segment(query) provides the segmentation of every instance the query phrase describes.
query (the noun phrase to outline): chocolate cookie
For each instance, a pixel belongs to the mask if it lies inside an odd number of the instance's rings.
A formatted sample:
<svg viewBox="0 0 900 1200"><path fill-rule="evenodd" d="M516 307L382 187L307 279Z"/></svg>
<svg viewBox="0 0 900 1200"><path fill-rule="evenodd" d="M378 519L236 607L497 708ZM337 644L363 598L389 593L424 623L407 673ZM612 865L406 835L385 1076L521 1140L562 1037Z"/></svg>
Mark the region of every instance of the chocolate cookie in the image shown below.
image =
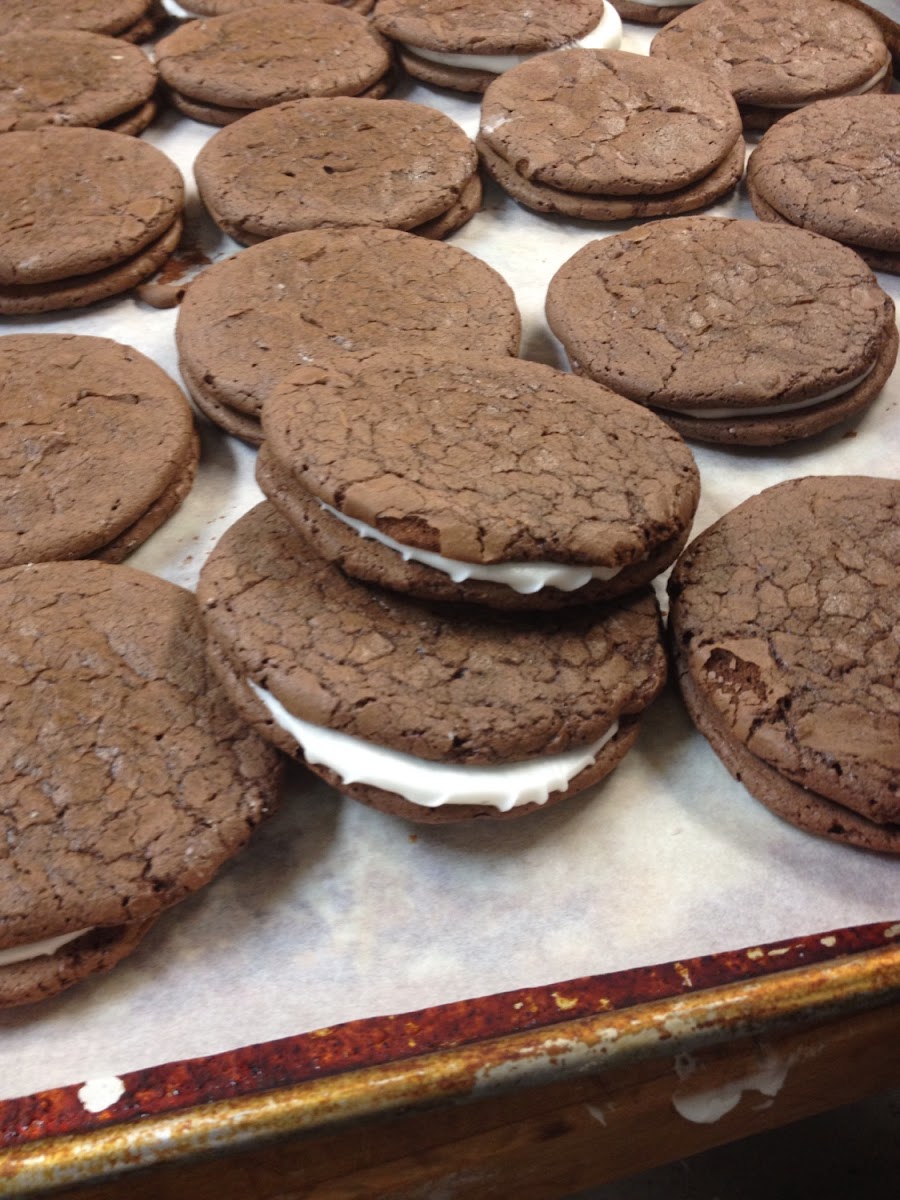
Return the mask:
<svg viewBox="0 0 900 1200"><path fill-rule="evenodd" d="M748 162L747 188L755 212L761 220L791 223L849 245L876 269L900 274L900 161L890 149L900 144L900 97L892 95L849 98L812 105L784 119L766 133Z"/></svg>
<svg viewBox="0 0 900 1200"><path fill-rule="evenodd" d="M351 797L419 822L522 814L592 785L615 765L635 738L637 717L663 686L665 671L655 598L646 590L616 604L575 609L558 619L546 614L497 614L469 608L430 607L355 583L330 566L266 503L252 510L228 530L202 570L198 595L208 628L210 660L246 718L262 733Z"/></svg>
<svg viewBox="0 0 900 1200"><path fill-rule="evenodd" d="M115 36L130 41L138 41L152 35L165 13L157 0L69 0L63 5L57 0L0 0L0 33L27 31L50 28L87 31Z"/></svg>
<svg viewBox="0 0 900 1200"><path fill-rule="evenodd" d="M481 189L477 174L478 159L473 143L455 123L439 111L404 101L373 101L354 97L290 101L249 115L213 136L199 152L194 169L202 201L219 226L239 242L252 243L292 231L328 226L369 225L422 232L427 236L445 236L478 211ZM463 200L470 186L475 188L470 200Z"/></svg>
<svg viewBox="0 0 900 1200"><path fill-rule="evenodd" d="M0 343L0 567L28 562L93 557L117 563L145 540L177 508L191 486L199 455L190 407L182 393L157 365L131 348L103 338L47 334L5 335Z"/></svg>
<svg viewBox="0 0 900 1200"><path fill-rule="evenodd" d="M189 116L216 124L227 124L248 112L287 101L311 96L364 95L384 82L392 63L388 43L372 28L366 17L341 7L316 3L284 3L255 7L212 18L188 22L157 44L156 57L160 75L169 87L173 103Z"/></svg>
<svg viewBox="0 0 900 1200"><path fill-rule="evenodd" d="M34 129L46 126L106 126L119 132L140 133L156 112L151 100L157 83L157 72L143 51L118 39L76 30L47 29L36 32L11 33L0 36L0 132Z"/></svg>
<svg viewBox="0 0 900 1200"><path fill-rule="evenodd" d="M485 93L477 145L489 172L516 199L530 208L598 221L680 213L704 206L734 187L743 172L744 149L739 114L728 92L693 70L663 66L643 56L613 51L566 50L537 58L502 75Z"/></svg>
<svg viewBox="0 0 900 1200"><path fill-rule="evenodd" d="M449 4L444 0L379 0L373 17L376 27L398 44L401 62L410 75L429 83L467 92L482 92L500 74L538 54L572 44L595 49L617 49L621 41L621 22L613 6L601 0L558 0L553 5L535 6L522 0L469 0L464 4Z"/></svg>
<svg viewBox="0 0 900 1200"><path fill-rule="evenodd" d="M0 313L26 313L85 304L123 290L152 274L177 244L184 188L179 170L163 153L138 139L99 129L46 129L7 133L0 140Z"/></svg>
<svg viewBox="0 0 900 1200"><path fill-rule="evenodd" d="M662 25L676 18L699 0L690 0L686 4L673 5L664 0L611 0L622 19L644 24Z"/></svg>
<svg viewBox="0 0 900 1200"><path fill-rule="evenodd" d="M263 440L258 418L264 401L278 381L302 363L329 363L345 351L386 346L444 346L491 355L516 354L522 329L512 290L492 268L457 247L392 230L352 228L302 231L266 241L204 271L192 284L179 311L176 333L183 379L199 407L227 430L224 418L231 418L231 431L253 443Z"/></svg>
<svg viewBox="0 0 900 1200"><path fill-rule="evenodd" d="M677 17L654 37L649 53L679 66L693 66L711 75L734 94L746 128L765 129L792 110L820 99L871 91L888 92L892 76L890 54L877 24L866 14L832 0L739 0L704 0Z"/></svg>
<svg viewBox="0 0 900 1200"><path fill-rule="evenodd" d="M4 781L0 881L0 1006L20 1004L48 997L131 951L159 912L206 884L275 804L278 768L276 755L240 721L206 664L196 602L189 592L141 572L93 561L22 566L0 572L0 644L3 719L0 744Z"/></svg>
<svg viewBox="0 0 900 1200"><path fill-rule="evenodd" d="M180 6L189 12L204 16L215 16L239 10L258 6L258 0L188 0L187 4L182 2ZM375 0L313 0L313 2L337 4L365 14L370 12L374 6Z"/></svg>
<svg viewBox="0 0 900 1200"><path fill-rule="evenodd" d="M264 445L257 463L257 478L272 502L325 557L356 578L430 600L478 602L502 609L550 610L612 598L645 585L676 558L686 541L699 494L699 477L688 448L660 420L604 388L533 362L479 355L386 351L354 355L331 371L302 368L271 392L263 411Z"/></svg>
<svg viewBox="0 0 900 1200"><path fill-rule="evenodd" d="M900 481L861 477L811 477L779 483L738 506L695 540L679 561L670 580L672 640L683 694L692 717L731 772L761 801L800 828L871 849L900 853L900 661L896 632L900 624L900 590L898 586Z"/></svg>
<svg viewBox="0 0 900 1200"><path fill-rule="evenodd" d="M685 437L724 444L772 445L815 434L869 407L889 377L897 357L898 341L893 302L857 254L829 240L793 228L709 217L689 217L654 223L586 245L561 267L550 283L546 305L549 324L566 349L573 369L653 409Z"/></svg>

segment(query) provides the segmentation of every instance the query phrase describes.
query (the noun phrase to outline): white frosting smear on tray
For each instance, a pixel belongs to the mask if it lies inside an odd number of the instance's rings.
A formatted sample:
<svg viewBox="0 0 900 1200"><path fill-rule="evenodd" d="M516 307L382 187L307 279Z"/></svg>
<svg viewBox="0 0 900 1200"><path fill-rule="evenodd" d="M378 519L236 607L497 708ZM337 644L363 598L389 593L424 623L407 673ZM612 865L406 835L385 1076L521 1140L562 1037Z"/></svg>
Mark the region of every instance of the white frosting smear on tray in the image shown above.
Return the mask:
<svg viewBox="0 0 900 1200"><path fill-rule="evenodd" d="M571 592L596 579L607 581L618 575L622 569L597 566L574 566L546 561L482 564L450 559L435 553L408 546L393 539L365 523L349 516L320 501L323 510L353 529L363 538L374 540L401 555L404 561L415 561L446 574L455 584L471 580L489 581L507 586L520 594L533 594L546 587L553 587L565 592Z"/></svg>
<svg viewBox="0 0 900 1200"><path fill-rule="evenodd" d="M498 75L533 58L535 54L485 55L436 51L409 44L406 49L423 59L458 68L488 72ZM611 4L605 3L602 19L593 30L563 48L608 49L619 49L622 37L622 24L618 14Z"/></svg>
<svg viewBox="0 0 900 1200"><path fill-rule="evenodd" d="M351 735L321 727L291 715L271 693L248 681L255 695L263 703L278 726L297 741L309 763L327 767L339 776L344 784L361 783L381 788L429 809L447 804L492 806L503 812L529 803L544 804L552 792L564 790L579 773L594 762L601 749L618 732L618 721L590 745L547 757L493 766L463 766L429 761L370 743Z"/></svg>

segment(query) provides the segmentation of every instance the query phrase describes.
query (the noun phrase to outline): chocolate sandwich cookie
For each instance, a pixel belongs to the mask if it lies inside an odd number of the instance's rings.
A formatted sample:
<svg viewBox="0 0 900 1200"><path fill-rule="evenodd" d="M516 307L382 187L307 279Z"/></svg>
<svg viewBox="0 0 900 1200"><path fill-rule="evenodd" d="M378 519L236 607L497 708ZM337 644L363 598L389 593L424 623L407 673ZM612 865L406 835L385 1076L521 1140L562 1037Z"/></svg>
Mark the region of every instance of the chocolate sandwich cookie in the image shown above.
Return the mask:
<svg viewBox="0 0 900 1200"><path fill-rule="evenodd" d="M432 84L466 92L483 92L497 76L536 55L572 45L601 49L617 49L621 40L621 22L614 6L601 0L558 0L554 4L536 6L524 0L469 0L464 4L449 3L445 0L378 0L373 19L377 28L398 45L401 62L411 76Z"/></svg>
<svg viewBox="0 0 900 1200"><path fill-rule="evenodd" d="M264 443L257 464L257 479L274 505L328 559L356 578L429 600L475 602L502 609L546 611L613 598L643 586L674 561L687 539L699 495L699 477L688 447L662 421L604 388L543 365L516 359L388 351L349 356L332 370L300 369L272 391L263 410Z"/></svg>
<svg viewBox="0 0 900 1200"><path fill-rule="evenodd" d="M754 796L789 821L809 831L870 849L900 853L900 653L896 633L900 625L898 533L900 513L900 481L863 477L810 477L779 484L742 503L691 543L670 577L670 628L682 692L692 718L728 768Z"/></svg>
<svg viewBox="0 0 900 1200"><path fill-rule="evenodd" d="M410 820L429 822L520 815L592 786L615 766L636 737L638 716L663 686L665 671L656 600L647 589L615 603L572 610L564 615L494 613L469 607L428 606L351 581L320 557L269 504L260 504L227 531L202 570L197 597L205 616L211 662L243 716L257 730L351 797Z"/></svg>
<svg viewBox="0 0 900 1200"><path fill-rule="evenodd" d="M892 149L900 144L900 95L855 97L815 104L785 118L765 134L748 162L747 189L756 215L763 221L793 224L849 245L875 269L900 274L900 160Z"/></svg>
<svg viewBox="0 0 900 1200"><path fill-rule="evenodd" d="M678 17L699 0L691 0L687 3L674 5L665 0L612 0L622 19L643 24L662 25Z"/></svg>
<svg viewBox="0 0 900 1200"><path fill-rule="evenodd" d="M147 538L176 510L189 490L196 470L198 449L191 410L182 392L157 365L130 347L103 338L67 335L9 334L0 341L0 567L28 562L93 557L118 563Z"/></svg>
<svg viewBox="0 0 900 1200"><path fill-rule="evenodd" d="M265 241L207 269L192 283L179 312L176 330L182 376L199 408L229 432L256 444L262 440L260 417L263 402L282 378L298 365L329 363L346 351L396 345L397 349L431 346L473 350L483 355L517 354L522 326L513 294L500 275L482 261L452 245L393 230L356 228L301 231Z"/></svg>
<svg viewBox="0 0 900 1200"><path fill-rule="evenodd" d="M869 407L887 380L897 359L898 339L893 302L858 255L830 240L794 228L710 217L689 217L654 223L586 245L560 268L549 286L546 309L550 325L565 347L573 370L652 408L686 438L723 444L772 445L815 434Z"/></svg>
<svg viewBox="0 0 900 1200"><path fill-rule="evenodd" d="M794 109L822 99L865 92L889 92L892 76L891 56L878 26L867 14L832 0L738 0L704 0L669 23L654 37L649 53L674 65L696 67L712 76L735 95L746 129L765 129Z"/></svg>
<svg viewBox="0 0 900 1200"><path fill-rule="evenodd" d="M26 565L0 571L0 645L3 720L0 738L4 799L0 825L4 854L0 860L0 1007L47 998L131 951L160 912L206 884L277 803L278 756L239 719L207 664L196 601L191 593L140 571L94 561Z"/></svg>
<svg viewBox="0 0 900 1200"><path fill-rule="evenodd" d="M34 129L49 125L102 127L131 134L140 133L151 121L157 109L152 99L157 83L157 72L143 51L116 38L75 30L48 29L35 32L10 33L0 36L0 132Z"/></svg>
<svg viewBox="0 0 900 1200"><path fill-rule="evenodd" d="M732 189L743 174L744 148L738 111L728 91L696 70L661 64L646 57L623 52L574 49L541 56L506 73L490 85L484 97L477 147L490 174L519 202L538 211L601 221L676 214L705 206Z"/></svg>
<svg viewBox="0 0 900 1200"><path fill-rule="evenodd" d="M252 243L293 231L328 226L374 225L443 237L464 223L480 208L481 194L477 154L473 143L455 123L440 111L404 101L374 101L354 97L291 101L253 113L215 134L199 152L194 168L201 198L218 225L239 242Z"/></svg>
<svg viewBox="0 0 900 1200"><path fill-rule="evenodd" d="M87 31L114 36L123 40L137 42L151 36L167 14L158 0L69 0L63 5L57 0L0 0L0 34L50 28Z"/></svg>
<svg viewBox="0 0 900 1200"><path fill-rule="evenodd" d="M216 16L231 12L258 6L258 0L190 0L181 3L181 7L191 13L203 16ZM365 14L370 12L374 6L375 0L312 0L312 2L336 4Z"/></svg>
<svg viewBox="0 0 900 1200"><path fill-rule="evenodd" d="M168 86L173 103L189 117L223 126L254 110L295 99L320 96L367 96L380 99L390 88L391 55L388 44L362 15L339 6L316 3L282 3L250 8L207 19L187 22L156 45L156 60L161 77Z"/></svg>
<svg viewBox="0 0 900 1200"><path fill-rule="evenodd" d="M183 185L179 170L161 151L143 141L105 130L49 128L3 134L0 146L0 314L37 313L60 308L79 307L120 292L149 277L173 251L180 237Z"/></svg>

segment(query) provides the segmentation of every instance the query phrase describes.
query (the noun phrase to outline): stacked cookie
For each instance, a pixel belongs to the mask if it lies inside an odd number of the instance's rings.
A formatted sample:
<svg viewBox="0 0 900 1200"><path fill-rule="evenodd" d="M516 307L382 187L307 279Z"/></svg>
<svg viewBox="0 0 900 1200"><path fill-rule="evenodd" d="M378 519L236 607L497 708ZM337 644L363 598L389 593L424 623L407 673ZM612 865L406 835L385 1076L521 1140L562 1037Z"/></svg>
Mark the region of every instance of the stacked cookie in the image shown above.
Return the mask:
<svg viewBox="0 0 900 1200"><path fill-rule="evenodd" d="M151 276L177 247L182 228L183 182L177 167L163 153L141 140L101 129L46 129L5 133L0 140L0 191L3 237L0 252L0 315L29 314L80 307L125 291Z"/></svg>
<svg viewBox="0 0 900 1200"><path fill-rule="evenodd" d="M774 812L802 829L867 849L900 853L900 705L898 701L898 630L897 543L900 485L897 480L838 476L794 479L763 491L731 511L697 538L680 560L670 580L672 640L683 698L693 719L733 776Z"/></svg>
<svg viewBox="0 0 900 1200"><path fill-rule="evenodd" d="M477 145L487 170L514 199L533 210L598 221L675 215L705 206L730 191L743 175L744 149L739 113L728 91L701 72L634 54L573 49L541 56L500 76L485 92Z"/></svg>
<svg viewBox="0 0 900 1200"><path fill-rule="evenodd" d="M471 93L482 93L500 74L536 56L568 45L596 49L617 49L621 40L621 23L614 7L603 0L557 0L552 5L534 6L519 0L469 0L464 4L448 4L440 0L379 0L374 13L374 24L386 36L397 43L401 63L411 76L435 85Z"/></svg>
<svg viewBox="0 0 900 1200"><path fill-rule="evenodd" d="M865 410L877 397L897 363L898 341L894 304L860 256L826 238L794 228L710 217L686 217L647 225L588 244L559 268L548 289L546 311L550 326L563 343L573 369L653 409L686 438L726 445L774 445L813 435Z"/></svg>
<svg viewBox="0 0 900 1200"><path fill-rule="evenodd" d="M339 6L313 3L284 3L242 8L222 16L188 22L157 44L156 63L175 106L188 117L223 126L255 110L298 98L322 96L353 96L384 97L392 86L390 46L361 14Z"/></svg>
<svg viewBox="0 0 900 1200"><path fill-rule="evenodd" d="M691 66L710 75L734 94L746 128L765 129L792 110L822 99L889 91L892 79L891 56L879 27L869 15L834 0L794 0L786 6L781 0L704 0L681 13L654 37L649 53L672 64Z"/></svg>
<svg viewBox="0 0 900 1200"><path fill-rule="evenodd" d="M608 774L634 742L640 714L664 686L665 666L658 606L646 583L673 560L686 538L699 493L696 469L684 442L655 417L595 384L522 360L419 350L398 344L299 369L272 390L261 411L265 441L257 463L258 479L270 499L229 529L203 570L198 593L208 621L211 659L238 708L256 729L350 796L387 812L425 823L523 814L583 790Z"/></svg>
<svg viewBox="0 0 900 1200"><path fill-rule="evenodd" d="M62 5L56 0L0 0L0 34L49 29L81 30L109 35L131 42L143 41L152 36L167 15L159 0L76 0Z"/></svg>
<svg viewBox="0 0 900 1200"><path fill-rule="evenodd" d="M0 132L40 128L47 125L101 127L135 136L144 130L155 115L156 70L142 51L117 39L80 30L46 29L0 34Z"/></svg>
<svg viewBox="0 0 900 1200"><path fill-rule="evenodd" d="M480 207L482 194L476 147L454 122L435 109L403 101L338 98L297 100L261 110L225 127L205 144L193 167L203 202L217 224L238 242L252 243L293 231L328 226L374 226L408 230L429 238L441 238L461 227Z"/></svg>

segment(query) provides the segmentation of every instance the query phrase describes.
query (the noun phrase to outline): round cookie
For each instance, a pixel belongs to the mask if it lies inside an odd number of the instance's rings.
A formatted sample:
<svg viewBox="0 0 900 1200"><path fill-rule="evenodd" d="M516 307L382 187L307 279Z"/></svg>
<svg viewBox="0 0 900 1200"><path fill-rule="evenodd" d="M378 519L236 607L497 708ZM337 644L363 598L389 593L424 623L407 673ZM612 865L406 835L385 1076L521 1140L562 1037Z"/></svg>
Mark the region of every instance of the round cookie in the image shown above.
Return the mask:
<svg viewBox="0 0 900 1200"><path fill-rule="evenodd" d="M793 0L787 5L780 0L704 0L670 22L654 37L649 53L674 65L692 67L710 75L734 94L747 129L765 129L791 110L821 99L872 90L888 91L891 83L891 58L878 26L868 15L833 0Z"/></svg>
<svg viewBox="0 0 900 1200"><path fill-rule="evenodd" d="M194 280L179 310L176 332L182 375L191 394L214 421L221 406L237 415L246 441L262 441L259 417L264 400L281 378L302 363L329 363L345 351L390 345L443 346L493 355L516 354L522 328L513 293L501 276L481 260L452 245L393 230L354 228L301 231L272 239L210 267Z"/></svg>
<svg viewBox="0 0 900 1200"><path fill-rule="evenodd" d="M186 11L203 16L218 16L226 13L258 6L258 0L189 0L181 5ZM313 2L338 4L365 14L370 13L376 0L313 0Z"/></svg>
<svg viewBox="0 0 900 1200"><path fill-rule="evenodd" d="M69 0L63 5L57 0L0 0L0 34L50 28L75 29L116 36L124 36L146 19L152 6L148 0Z"/></svg>
<svg viewBox="0 0 900 1200"><path fill-rule="evenodd" d="M149 102L157 84L157 72L143 51L118 39L77 30L48 29L35 32L8 33L0 36L0 132L34 129L44 126L99 126L116 124L119 132L125 124L130 132L141 132L156 110Z"/></svg>
<svg viewBox="0 0 900 1200"><path fill-rule="evenodd" d="M301 368L271 392L263 411L264 446L257 461L257 479L273 504L328 559L356 578L429 600L473 602L509 610L549 610L610 599L645 585L676 558L685 543L699 495L699 477L688 448L662 421L604 388L538 363L473 355L386 351L350 356L332 371Z"/></svg>
<svg viewBox="0 0 900 1200"><path fill-rule="evenodd" d="M441 237L472 214L472 204L462 203L463 193L477 178L478 159L473 143L453 121L436 110L404 101L337 98L296 100L255 112L215 134L202 148L193 166L202 201L219 226L238 241L252 243L296 230L330 226L370 225L415 231L443 216Z"/></svg>
<svg viewBox="0 0 900 1200"><path fill-rule="evenodd" d="M3 663L2 755L6 768L1 832L5 851L0 867L0 1005L22 1004L49 996L130 951L159 913L207 883L276 804L277 756L238 719L206 663L196 602L189 592L141 572L94 561L17 566L0 572L0 653ZM55 949L43 944L48 938L67 942Z"/></svg>
<svg viewBox="0 0 900 1200"><path fill-rule="evenodd" d="M663 25L676 18L699 0L689 0L687 4L673 5L664 2L659 4L656 0L611 0L623 20L644 24Z"/></svg>
<svg viewBox="0 0 900 1200"><path fill-rule="evenodd" d="M398 44L400 60L409 74L425 82L467 92L484 92L487 86L502 73L536 55L574 44L599 49L617 49L621 40L621 22L613 6L601 0L559 0L555 4L535 7L520 0L470 0L465 4L449 4L444 0L379 0L373 17L376 27Z"/></svg>
<svg viewBox="0 0 900 1200"><path fill-rule="evenodd" d="M804 829L872 849L900 852L900 703L896 630L900 624L900 590L898 586L900 481L841 476L799 478L772 487L738 506L691 543L670 578L672 643L684 697L692 717L732 773L762 802Z"/></svg>
<svg viewBox="0 0 900 1200"><path fill-rule="evenodd" d="M652 408L685 437L722 444L771 445L815 434L866 408L880 392L896 362L898 341L893 303L857 254L827 239L787 227L709 217L688 217L653 223L588 244L565 263L550 282L546 307L549 324L566 349L572 369Z"/></svg>
<svg viewBox="0 0 900 1200"><path fill-rule="evenodd" d="M48 284L51 292L80 287L82 279L107 270L125 271L124 287L131 286L131 264L177 229L183 202L183 185L179 170L164 154L147 143L109 131L88 128L46 129L6 133L0 140L0 275L0 312L42 311L35 307L16 307L16 298L29 301ZM153 261L143 278L152 273L159 264ZM63 307L62 303L47 302L44 307Z"/></svg>
<svg viewBox="0 0 900 1200"><path fill-rule="evenodd" d="M875 269L900 273L900 162L887 149L900 143L900 96L860 96L814 104L786 117L765 134L748 162L747 189L755 212L761 220L790 223L849 245Z"/></svg>
<svg viewBox="0 0 900 1200"><path fill-rule="evenodd" d="M683 212L713 201L736 184L744 168L740 118L731 96L718 85L687 69L666 69L644 56L612 51L566 50L540 57L501 76L485 93L477 146L489 171L516 199L530 207L598 221Z"/></svg>
<svg viewBox="0 0 900 1200"><path fill-rule="evenodd" d="M392 64L388 44L362 15L337 6L318 3L267 4L217 17L187 22L156 45L156 64L176 103L191 116L223 125L242 113L309 96L361 95L381 83Z"/></svg>
<svg viewBox="0 0 900 1200"><path fill-rule="evenodd" d="M665 658L658 640L658 608L647 590L618 604L581 608L558 619L546 614L496 614L471 608L429 607L355 583L324 562L268 503L252 510L228 530L203 568L197 595L207 623L211 661L251 725L354 798L416 821L435 821L518 815L589 786L611 768L634 738L636 717L658 693L665 678Z"/></svg>
<svg viewBox="0 0 900 1200"><path fill-rule="evenodd" d="M0 481L0 568L29 562L92 557L118 562L162 524L191 488L199 454L190 408L183 394L156 364L131 348L103 338L48 334L11 334L0 339L0 458L5 466Z"/></svg>

